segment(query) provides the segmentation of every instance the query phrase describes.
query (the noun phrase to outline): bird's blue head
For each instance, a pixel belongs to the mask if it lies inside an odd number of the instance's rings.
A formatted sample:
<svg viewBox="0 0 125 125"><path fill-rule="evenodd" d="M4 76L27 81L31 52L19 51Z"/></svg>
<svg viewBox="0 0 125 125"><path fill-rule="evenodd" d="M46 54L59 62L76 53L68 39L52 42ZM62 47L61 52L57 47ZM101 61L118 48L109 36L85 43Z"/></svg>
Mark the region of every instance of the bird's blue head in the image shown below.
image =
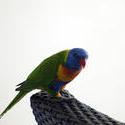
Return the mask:
<svg viewBox="0 0 125 125"><path fill-rule="evenodd" d="M87 51L81 48L74 48L70 50L67 57L66 66L68 69L77 70L81 69L83 67L84 69L86 62L87 58L88 60L88 55Z"/></svg>

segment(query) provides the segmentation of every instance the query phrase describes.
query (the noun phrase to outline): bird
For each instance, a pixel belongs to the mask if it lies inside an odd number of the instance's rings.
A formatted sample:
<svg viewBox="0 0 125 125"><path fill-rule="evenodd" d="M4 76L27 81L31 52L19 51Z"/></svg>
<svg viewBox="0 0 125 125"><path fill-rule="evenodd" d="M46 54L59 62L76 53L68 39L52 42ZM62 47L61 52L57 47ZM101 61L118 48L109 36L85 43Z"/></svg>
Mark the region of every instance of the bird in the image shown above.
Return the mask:
<svg viewBox="0 0 125 125"><path fill-rule="evenodd" d="M75 48L71 49L67 49L59 52L47 58L40 63L29 75L25 81L17 85L16 91L19 91L15 98L13 99L7 107L0 115L0 119L2 118L5 113L9 110L25 96L25 95L33 90L38 89L46 91L53 97L55 97L57 98L61 96L60 91L64 89L68 83L72 81L81 71L81 70L85 68L86 62L86 61L88 58L88 53L85 49L79 48Z"/></svg>

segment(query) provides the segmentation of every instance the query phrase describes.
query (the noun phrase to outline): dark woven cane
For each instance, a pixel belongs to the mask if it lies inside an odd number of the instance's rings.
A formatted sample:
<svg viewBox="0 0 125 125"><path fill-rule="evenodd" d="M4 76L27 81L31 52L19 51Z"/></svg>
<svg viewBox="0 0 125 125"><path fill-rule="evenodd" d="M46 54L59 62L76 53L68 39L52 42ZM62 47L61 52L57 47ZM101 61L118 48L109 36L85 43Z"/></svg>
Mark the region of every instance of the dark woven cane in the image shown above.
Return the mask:
<svg viewBox="0 0 125 125"><path fill-rule="evenodd" d="M122 123L113 119L108 116L97 111L89 106L86 105L82 103L76 99L67 91L62 91L61 93L62 97L58 98L56 98L52 97L45 92L46 91L42 91L38 93L33 95L31 98L31 106L33 110L33 113L38 124L39 125L125 125L125 123Z"/></svg>

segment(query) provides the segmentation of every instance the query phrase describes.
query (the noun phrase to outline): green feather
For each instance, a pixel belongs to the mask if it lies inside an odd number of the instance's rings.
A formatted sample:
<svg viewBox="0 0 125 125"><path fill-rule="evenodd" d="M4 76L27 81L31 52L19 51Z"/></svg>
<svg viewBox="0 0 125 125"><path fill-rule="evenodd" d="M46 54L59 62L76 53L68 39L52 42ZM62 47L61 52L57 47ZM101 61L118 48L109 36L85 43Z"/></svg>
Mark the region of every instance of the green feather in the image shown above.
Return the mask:
<svg viewBox="0 0 125 125"><path fill-rule="evenodd" d="M38 66L28 77L27 80L31 80L38 84L38 86L42 86L47 87L51 82L52 81L56 79L57 75L58 68L60 64L66 65L65 64L65 57L67 57L69 50L64 50L66 51L62 51L46 59L39 65Z"/></svg>
<svg viewBox="0 0 125 125"><path fill-rule="evenodd" d="M65 65L69 50L65 50L63 51L62 51L46 59L40 64L37 67L28 77L27 80L22 83L17 85L18 86L19 86L16 90L16 91L20 91L17 95L7 107L0 115L0 118L9 110L18 102L29 92L35 89L38 89L40 87L44 87L46 91L47 91L53 96L57 95L56 94L54 91L50 90L48 86L54 83L51 81L54 81L56 79L57 75L58 68L60 64L61 64Z"/></svg>
<svg viewBox="0 0 125 125"><path fill-rule="evenodd" d="M9 110L17 103L29 92L24 91L26 92L23 91L20 91L17 95L10 103L7 107L0 115L0 120L4 114Z"/></svg>

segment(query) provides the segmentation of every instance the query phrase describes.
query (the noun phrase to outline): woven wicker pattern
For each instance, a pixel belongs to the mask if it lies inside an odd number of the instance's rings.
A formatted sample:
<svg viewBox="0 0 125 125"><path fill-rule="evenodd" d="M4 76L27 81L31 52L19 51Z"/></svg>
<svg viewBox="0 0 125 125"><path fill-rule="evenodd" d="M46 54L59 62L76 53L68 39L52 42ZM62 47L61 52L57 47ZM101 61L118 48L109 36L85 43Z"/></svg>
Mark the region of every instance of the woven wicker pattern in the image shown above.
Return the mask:
<svg viewBox="0 0 125 125"><path fill-rule="evenodd" d="M60 98L54 98L48 95L46 92L42 91L38 93L33 95L31 98L31 106L33 110L33 113L38 124L39 125L125 125L125 123L122 123L113 119L108 116L103 114L88 106L84 104L83 104L72 96L69 92L65 91L61 92L62 97Z"/></svg>

